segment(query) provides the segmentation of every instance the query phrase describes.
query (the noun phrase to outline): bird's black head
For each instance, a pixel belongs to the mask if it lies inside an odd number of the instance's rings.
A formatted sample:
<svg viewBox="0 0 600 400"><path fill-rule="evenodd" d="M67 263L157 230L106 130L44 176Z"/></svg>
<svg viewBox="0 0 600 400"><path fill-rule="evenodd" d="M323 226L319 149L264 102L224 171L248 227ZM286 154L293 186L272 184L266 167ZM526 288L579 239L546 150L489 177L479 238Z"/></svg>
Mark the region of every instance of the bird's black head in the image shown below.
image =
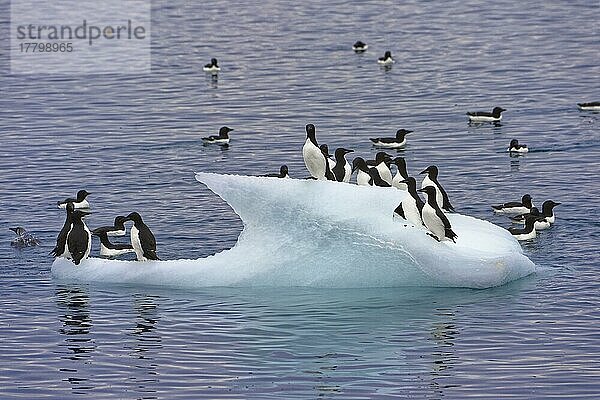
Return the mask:
<svg viewBox="0 0 600 400"><path fill-rule="evenodd" d="M74 204L72 202L68 202L65 208L67 213L68 214L72 214L75 209Z"/></svg>
<svg viewBox="0 0 600 400"><path fill-rule="evenodd" d="M438 175L438 170L437 166L433 165L431 165L421 172L420 173L420 174L424 174L427 173L431 180L432 179L436 179Z"/></svg>
<svg viewBox="0 0 600 400"><path fill-rule="evenodd" d="M532 207L530 210L529 215L538 216L540 216L541 215L539 209L536 207Z"/></svg>
<svg viewBox="0 0 600 400"><path fill-rule="evenodd" d="M365 161L362 157L355 157L352 163L352 173L359 169L366 172L369 170Z"/></svg>
<svg viewBox="0 0 600 400"><path fill-rule="evenodd" d="M406 162L404 158L399 156L393 159L393 163L397 166L399 170L406 171Z"/></svg>
<svg viewBox="0 0 600 400"><path fill-rule="evenodd" d="M433 198L434 200L436 195L436 191L435 187L431 186L427 186L423 188L418 190L420 192L427 193L425 194L429 197L427 198Z"/></svg>
<svg viewBox="0 0 600 400"><path fill-rule="evenodd" d="M116 216L114 222L114 226L120 226L125 222L127 221L127 218L123 216Z"/></svg>
<svg viewBox="0 0 600 400"><path fill-rule="evenodd" d="M319 147L322 153L325 157L331 157L331 154L329 154L328 147L328 145L327 144L323 144Z"/></svg>
<svg viewBox="0 0 600 400"><path fill-rule="evenodd" d="M286 165L281 165L280 170L280 174L281 176L285 176L288 175L288 166Z"/></svg>
<svg viewBox="0 0 600 400"><path fill-rule="evenodd" d="M392 57L391 52L392 51L386 51L384 55L384 59L390 58Z"/></svg>
<svg viewBox="0 0 600 400"><path fill-rule="evenodd" d="M555 202L551 200L546 200L542 205L542 209L545 213L545 211L551 212L555 206L557 206L561 204L562 203Z"/></svg>
<svg viewBox="0 0 600 400"><path fill-rule="evenodd" d="M528 194L526 194L522 196L522 204L528 208L531 208L532 206L532 197Z"/></svg>
<svg viewBox="0 0 600 400"><path fill-rule="evenodd" d="M22 227L12 227L8 229L12 230L16 235L21 236L27 231Z"/></svg>
<svg viewBox="0 0 600 400"><path fill-rule="evenodd" d="M494 107L493 111L492 109L492 114L496 115L500 115L503 112L507 110L501 107Z"/></svg>
<svg viewBox="0 0 600 400"><path fill-rule="evenodd" d="M512 139L510 143L509 148L513 148L518 146L518 140L516 139Z"/></svg>
<svg viewBox="0 0 600 400"><path fill-rule="evenodd" d="M77 201L80 202L84 200L90 193L85 190L79 190L77 194Z"/></svg>
<svg viewBox="0 0 600 400"><path fill-rule="evenodd" d="M211 65L214 66L218 66L218 62L216 58L211 58Z"/></svg>
<svg viewBox="0 0 600 400"><path fill-rule="evenodd" d="M132 221L135 223L140 223L142 222L142 218L139 213L135 212L131 212L126 218L127 220Z"/></svg>
<svg viewBox="0 0 600 400"><path fill-rule="evenodd" d="M384 152L378 152L376 155L375 160L377 164L381 164L379 163L384 162L387 164L389 164L392 160L391 156L388 154Z"/></svg>
<svg viewBox="0 0 600 400"><path fill-rule="evenodd" d="M317 146L318 146L316 139L316 130L314 125L312 124L307 124L306 127L307 138L311 140L311 142Z"/></svg>
<svg viewBox="0 0 600 400"><path fill-rule="evenodd" d="M355 42L354 47L361 48L359 47L364 47L365 43L363 43L363 42L359 40L360 41Z"/></svg>
<svg viewBox="0 0 600 400"><path fill-rule="evenodd" d="M396 138L399 140L403 140L405 136L406 135L413 132L412 130L400 129L396 131Z"/></svg>
<svg viewBox="0 0 600 400"><path fill-rule="evenodd" d="M343 148L337 148L335 151L335 155L336 159L340 159L343 158L344 155L355 151Z"/></svg>
<svg viewBox="0 0 600 400"><path fill-rule="evenodd" d="M414 177L407 177L407 178L399 182L404 183L409 187L407 188L411 191L416 189L416 181Z"/></svg>
<svg viewBox="0 0 600 400"><path fill-rule="evenodd" d="M224 126L220 128L219 132L219 136L222 137L228 138L228 133L234 130L235 129L230 128L226 126Z"/></svg>

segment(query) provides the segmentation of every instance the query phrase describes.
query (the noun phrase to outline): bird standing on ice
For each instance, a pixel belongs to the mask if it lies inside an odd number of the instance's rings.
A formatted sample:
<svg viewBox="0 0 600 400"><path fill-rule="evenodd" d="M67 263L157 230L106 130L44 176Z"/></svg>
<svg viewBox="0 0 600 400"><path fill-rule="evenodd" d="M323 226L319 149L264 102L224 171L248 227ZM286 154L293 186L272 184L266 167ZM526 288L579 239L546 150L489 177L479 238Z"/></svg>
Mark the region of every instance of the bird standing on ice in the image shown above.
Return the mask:
<svg viewBox="0 0 600 400"><path fill-rule="evenodd" d="M313 124L307 124L306 127L307 138L302 150L304 162L308 170L312 177L321 180L326 180L325 176L327 167L327 161L317 143L315 127Z"/></svg>
<svg viewBox="0 0 600 400"><path fill-rule="evenodd" d="M89 203L86 198L90 193L85 190L78 191L75 199L71 198L68 198L62 201L58 201L57 204L58 208L65 209L68 203L72 203L75 209L85 209L90 207Z"/></svg>
<svg viewBox="0 0 600 400"><path fill-rule="evenodd" d="M218 137L217 135L213 135L207 137L203 137L202 140L204 144L212 144L225 145L229 144L230 140L229 136L229 132L235 130L226 126L224 126L220 128Z"/></svg>
<svg viewBox="0 0 600 400"><path fill-rule="evenodd" d="M471 122L497 122L501 121L502 117L502 112L506 111L506 109L499 107L494 107L492 112L477 111L478 112L467 112L466 114Z"/></svg>
<svg viewBox="0 0 600 400"><path fill-rule="evenodd" d="M406 135L413 132L412 130L400 129L396 131L396 136L393 138L384 138L386 137L378 138L370 138L370 141L372 141L374 146L378 147L389 148L400 148L406 145Z"/></svg>
<svg viewBox="0 0 600 400"><path fill-rule="evenodd" d="M72 202L68 202L66 206L66 218L64 223L57 237L55 248L49 253L55 257L69 258L71 257L69 253L66 245L67 239L68 234L71 229L72 225L72 217L74 210L74 206Z"/></svg>
<svg viewBox="0 0 600 400"><path fill-rule="evenodd" d="M103 232L107 234L107 236L124 236L126 233L126 229L124 223L128 220L123 216L117 216L114 220L114 224L111 226L103 226L95 229L91 232L94 234L98 233Z"/></svg>
<svg viewBox="0 0 600 400"><path fill-rule="evenodd" d="M406 185L409 194L398 206L394 211L394 215L397 215L401 217L418 227L423 226L422 217L422 212L424 205L424 203L417 193L416 184L416 180L412 177L408 177L401 182Z"/></svg>
<svg viewBox="0 0 600 400"><path fill-rule="evenodd" d="M407 190L408 188L407 184L403 181L409 178L407 170L405 159L402 157L396 157L393 161L397 168L397 171L392 180L392 185L398 189L403 190Z"/></svg>
<svg viewBox="0 0 600 400"><path fill-rule="evenodd" d="M507 150L509 152L523 153L527 153L529 150L527 146L528 145L520 144L519 143L517 139L512 139Z"/></svg>
<svg viewBox="0 0 600 400"><path fill-rule="evenodd" d="M345 155L354 151L355 150L351 150L343 148L337 148L334 153L335 157L335 165L332 169L336 181L341 182L349 182L352 173L352 169L345 157Z"/></svg>
<svg viewBox="0 0 600 400"><path fill-rule="evenodd" d="M375 160L370 160L366 161L367 165L371 166L375 166L381 179L382 179L391 186L393 178L390 170L389 166L392 160L391 156L384 152L378 152L376 155Z"/></svg>
<svg viewBox="0 0 600 400"><path fill-rule="evenodd" d="M423 223L430 232L432 237L438 241L450 240L454 242L457 237L456 233L452 230L451 225L448 219L441 209L436 201L436 188L433 186L426 186L418 191L426 193L427 199L422 210L422 217Z"/></svg>
<svg viewBox="0 0 600 400"><path fill-rule="evenodd" d="M144 223L140 214L136 212L131 212L126 218L130 221L135 222L130 231L131 243L135 251L138 261L159 260L159 259L156 253L156 240L153 234L146 224Z"/></svg>
<svg viewBox="0 0 600 400"><path fill-rule="evenodd" d="M454 208L451 204L449 200L448 196L446 192L438 180L438 169L436 165L431 165L419 174L427 174L423 180L421 184L421 188L424 188L428 186L432 186L436 188L436 200L438 205L441 205L442 210L449 212L454 212Z"/></svg>
<svg viewBox="0 0 600 400"><path fill-rule="evenodd" d="M96 236L100 239L100 256L105 257L115 257L119 255L135 252L134 248L131 244L115 243L111 243L109 239L106 231L99 230L95 230L91 233Z"/></svg>
<svg viewBox="0 0 600 400"><path fill-rule="evenodd" d="M373 180L370 174L368 165L367 165L365 160L361 157L357 157L353 160L352 167L352 173L358 170L356 180L357 185L362 186L373 186Z"/></svg>
<svg viewBox="0 0 600 400"><path fill-rule="evenodd" d="M77 265L89 256L91 249L91 233L83 220L84 216L90 214L82 210L74 210L72 216L72 223L71 228L67 236L67 240L66 242L69 253L74 264Z"/></svg>

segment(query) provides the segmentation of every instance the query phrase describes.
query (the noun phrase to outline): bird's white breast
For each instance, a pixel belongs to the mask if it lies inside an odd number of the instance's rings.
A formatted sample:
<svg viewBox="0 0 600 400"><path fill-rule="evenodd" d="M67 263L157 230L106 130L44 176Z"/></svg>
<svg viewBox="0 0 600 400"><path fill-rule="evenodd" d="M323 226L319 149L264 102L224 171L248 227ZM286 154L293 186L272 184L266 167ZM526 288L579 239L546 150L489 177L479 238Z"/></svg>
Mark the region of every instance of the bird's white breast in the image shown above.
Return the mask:
<svg viewBox="0 0 600 400"><path fill-rule="evenodd" d="M303 147L303 156L305 164L311 175L316 178L321 180L325 179L326 164L326 160L322 153L320 149L311 142L310 139L307 139Z"/></svg>

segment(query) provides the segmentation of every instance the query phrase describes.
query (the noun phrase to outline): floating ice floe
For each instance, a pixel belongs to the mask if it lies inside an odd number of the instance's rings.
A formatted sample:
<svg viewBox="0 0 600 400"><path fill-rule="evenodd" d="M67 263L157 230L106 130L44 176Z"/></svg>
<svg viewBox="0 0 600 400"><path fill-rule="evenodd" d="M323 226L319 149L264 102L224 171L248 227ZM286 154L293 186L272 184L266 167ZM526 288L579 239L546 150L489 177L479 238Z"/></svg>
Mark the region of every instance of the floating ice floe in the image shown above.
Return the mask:
<svg viewBox="0 0 600 400"><path fill-rule="evenodd" d="M300 286L344 288L422 286L484 288L498 286L534 273L536 267L523 253L519 244L508 231L489 222L458 214L447 214L458 237L457 242L438 242L426 234L424 228L415 227L401 219L392 217L394 209L408 193L394 188L368 187L337 182L197 173L195 178L226 201L244 222L244 228L234 247L211 256L193 260L184 259L141 262L92 258L85 260L76 268L69 260L57 259L52 266L52 274L56 279L169 286L186 288L216 286Z"/></svg>

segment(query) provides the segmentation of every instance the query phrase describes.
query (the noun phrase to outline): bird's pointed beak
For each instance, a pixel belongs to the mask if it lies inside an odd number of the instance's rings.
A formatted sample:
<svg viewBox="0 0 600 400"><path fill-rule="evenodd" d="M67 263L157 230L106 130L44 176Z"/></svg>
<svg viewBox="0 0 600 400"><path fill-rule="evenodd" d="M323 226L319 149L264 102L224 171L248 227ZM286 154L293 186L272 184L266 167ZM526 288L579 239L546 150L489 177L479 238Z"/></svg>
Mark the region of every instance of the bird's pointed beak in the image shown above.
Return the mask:
<svg viewBox="0 0 600 400"><path fill-rule="evenodd" d="M425 189L423 188L421 189L416 190L420 192L425 192Z"/></svg>
<svg viewBox="0 0 600 400"><path fill-rule="evenodd" d="M406 179L402 180L399 182L402 183L408 184L408 180Z"/></svg>
<svg viewBox="0 0 600 400"><path fill-rule="evenodd" d="M422 171L418 174L421 174L428 173L428 169L426 169Z"/></svg>
<svg viewBox="0 0 600 400"><path fill-rule="evenodd" d="M563 203L557 202L555 202L554 205L557 206L562 204Z"/></svg>

